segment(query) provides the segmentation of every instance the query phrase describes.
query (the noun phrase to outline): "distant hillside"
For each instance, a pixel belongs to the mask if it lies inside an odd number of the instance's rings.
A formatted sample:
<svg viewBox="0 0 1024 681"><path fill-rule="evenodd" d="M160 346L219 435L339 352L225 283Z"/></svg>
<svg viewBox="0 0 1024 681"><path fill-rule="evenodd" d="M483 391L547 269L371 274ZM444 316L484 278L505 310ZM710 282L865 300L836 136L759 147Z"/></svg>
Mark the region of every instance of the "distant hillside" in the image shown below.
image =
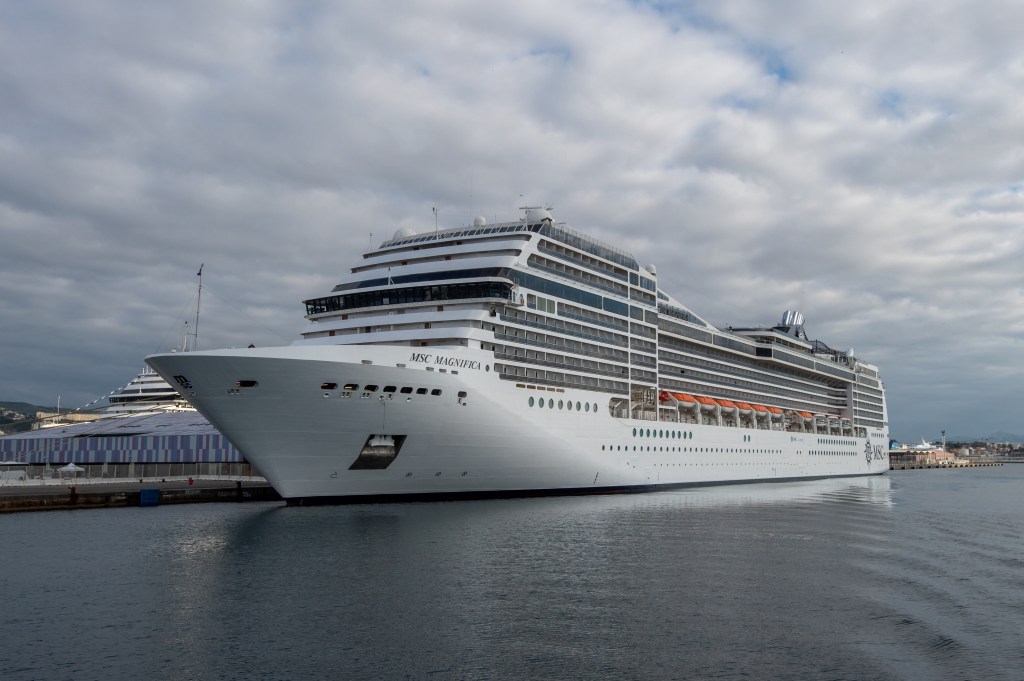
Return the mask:
<svg viewBox="0 0 1024 681"><path fill-rule="evenodd" d="M36 413L40 411L55 412L56 407L46 407L20 402L0 402L0 430L6 433L23 432L31 429L30 421L35 419Z"/></svg>
<svg viewBox="0 0 1024 681"><path fill-rule="evenodd" d="M1024 435L1017 434L1000 431L984 436L967 436L959 435L947 436L946 440L956 442L978 442L1001 443L1020 443L1024 442Z"/></svg>
<svg viewBox="0 0 1024 681"><path fill-rule="evenodd" d="M34 416L37 411L55 412L57 407L45 407L22 402L0 402L0 410L9 410Z"/></svg>

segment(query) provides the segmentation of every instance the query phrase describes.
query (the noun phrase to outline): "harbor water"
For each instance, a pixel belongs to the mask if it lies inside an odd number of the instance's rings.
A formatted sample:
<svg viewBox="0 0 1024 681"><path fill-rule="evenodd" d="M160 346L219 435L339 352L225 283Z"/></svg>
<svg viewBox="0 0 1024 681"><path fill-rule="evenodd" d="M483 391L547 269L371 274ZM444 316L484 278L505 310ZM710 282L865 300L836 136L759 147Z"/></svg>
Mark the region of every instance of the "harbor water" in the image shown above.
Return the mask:
<svg viewBox="0 0 1024 681"><path fill-rule="evenodd" d="M906 471L871 478L715 487L633 495L288 508L279 502L172 506L0 515L0 607L4 621L0 676L6 681L29 679L815 679L1024 679L1024 521L1024 465L994 468Z"/></svg>

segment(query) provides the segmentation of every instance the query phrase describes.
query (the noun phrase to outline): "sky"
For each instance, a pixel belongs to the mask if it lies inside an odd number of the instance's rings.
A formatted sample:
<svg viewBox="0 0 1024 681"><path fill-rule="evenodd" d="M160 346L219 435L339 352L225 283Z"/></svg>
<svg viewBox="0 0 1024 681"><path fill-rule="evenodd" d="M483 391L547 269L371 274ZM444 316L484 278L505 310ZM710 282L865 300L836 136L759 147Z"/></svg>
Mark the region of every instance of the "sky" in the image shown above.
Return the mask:
<svg viewBox="0 0 1024 681"><path fill-rule="evenodd" d="M0 400L78 407L105 396L141 371L144 356L182 345L186 320L194 331L199 266L203 267L198 349L288 344L304 325L302 300L327 293L367 249L402 229L431 230L464 225L480 214L491 222L518 219L523 204L551 206L555 218L657 265L660 287L716 326L772 325L790 308L804 313L808 335L879 366L887 389L891 435L905 441L1024 432L1024 236L1024 3L1014 1L882 0L828 4L809 0L586 1L336 3L310 1L0 2Z"/></svg>

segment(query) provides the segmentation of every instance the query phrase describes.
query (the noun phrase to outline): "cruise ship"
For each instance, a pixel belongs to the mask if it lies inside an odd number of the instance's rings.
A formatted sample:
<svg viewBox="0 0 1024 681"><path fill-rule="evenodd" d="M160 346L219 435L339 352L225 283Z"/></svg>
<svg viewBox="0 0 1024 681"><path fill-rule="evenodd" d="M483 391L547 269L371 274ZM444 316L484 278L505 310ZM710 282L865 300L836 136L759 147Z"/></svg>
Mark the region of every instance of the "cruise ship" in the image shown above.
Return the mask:
<svg viewBox="0 0 1024 681"><path fill-rule="evenodd" d="M305 301L306 325L293 345L153 355L145 359L243 453L290 504L379 500L643 491L682 486L872 475L888 471L888 427L884 388L876 366L807 336L801 313L787 310L778 325L717 328L660 288L655 266L641 267L632 255L555 220L548 208L525 208L522 220L492 224L478 217L471 226L417 233L407 227L369 251L331 291Z"/></svg>
<svg viewBox="0 0 1024 681"><path fill-rule="evenodd" d="M192 410L190 406L171 385L151 368L147 366L127 384L111 393L107 398L109 404L105 411L107 415L136 413L156 411L171 411Z"/></svg>

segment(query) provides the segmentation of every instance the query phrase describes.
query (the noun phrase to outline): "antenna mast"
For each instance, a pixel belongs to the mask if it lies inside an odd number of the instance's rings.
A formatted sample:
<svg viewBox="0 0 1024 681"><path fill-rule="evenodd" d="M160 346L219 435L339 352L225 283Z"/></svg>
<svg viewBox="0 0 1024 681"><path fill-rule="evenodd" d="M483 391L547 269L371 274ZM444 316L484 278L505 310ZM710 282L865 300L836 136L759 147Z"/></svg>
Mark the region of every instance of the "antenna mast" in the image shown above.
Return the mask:
<svg viewBox="0 0 1024 681"><path fill-rule="evenodd" d="M203 264L202 262L197 275L199 278L199 283L197 299L197 305L194 330L193 331L194 336L193 349L195 351L198 347L198 340L199 318L201 301L202 283L202 274Z"/></svg>

